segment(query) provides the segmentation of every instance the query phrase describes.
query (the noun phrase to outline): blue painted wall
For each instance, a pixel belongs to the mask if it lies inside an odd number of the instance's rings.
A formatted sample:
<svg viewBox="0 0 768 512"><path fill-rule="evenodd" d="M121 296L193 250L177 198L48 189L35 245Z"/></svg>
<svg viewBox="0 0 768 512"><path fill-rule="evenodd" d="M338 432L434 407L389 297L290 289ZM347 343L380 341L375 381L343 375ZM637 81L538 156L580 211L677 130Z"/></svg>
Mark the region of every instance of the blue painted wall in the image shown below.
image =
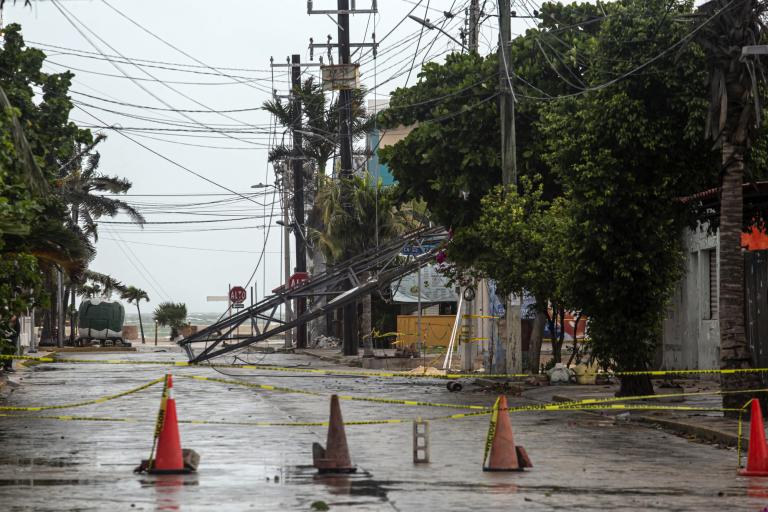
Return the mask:
<svg viewBox="0 0 768 512"><path fill-rule="evenodd" d="M390 186L395 184L395 181L387 165L379 163L378 147L380 136L379 130L372 130L368 135L368 148L376 148L373 153L368 162L368 172L373 178L377 180L381 179L383 186Z"/></svg>

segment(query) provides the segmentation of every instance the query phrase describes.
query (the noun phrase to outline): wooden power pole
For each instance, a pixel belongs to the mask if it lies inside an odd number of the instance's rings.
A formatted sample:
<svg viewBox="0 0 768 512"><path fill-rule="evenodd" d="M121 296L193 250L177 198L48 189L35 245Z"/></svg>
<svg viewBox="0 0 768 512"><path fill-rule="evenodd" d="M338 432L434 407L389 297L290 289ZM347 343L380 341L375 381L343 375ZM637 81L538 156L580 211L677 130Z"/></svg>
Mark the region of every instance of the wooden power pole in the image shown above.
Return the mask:
<svg viewBox="0 0 768 512"><path fill-rule="evenodd" d="M301 63L299 54L293 54L291 58L292 98L291 102L294 125L293 130L293 149L294 157L292 161L294 194L293 203L294 214L295 256L296 260L295 269L297 273L305 273L307 269L306 264L305 224L304 201L304 158L302 158L302 119L301 86ZM307 348L307 324L302 324L297 327L296 338L296 348ZM296 316L300 317L306 309L306 298L297 298L296 303Z"/></svg>
<svg viewBox="0 0 768 512"><path fill-rule="evenodd" d="M339 133L339 151L341 168L339 173L340 199L342 207L347 214L351 215L352 204L351 191L353 172L352 149L352 89L355 87L345 84L338 87L339 91L339 108L340 112ZM338 27L338 43L333 44L329 41L326 45L311 43L309 48L322 47L338 47L338 68L351 66L350 47L372 47L374 58L376 54L376 43L350 43L350 34L349 13L377 13L376 0L371 0L371 9L364 9L350 8L349 0L337 0L337 10L313 10L313 2L309 0L308 5L308 14L337 14L336 23ZM357 329L357 304L353 302L344 306L343 355L357 355L359 343ZM357 284L349 282L350 289ZM346 254L345 259L353 255Z"/></svg>
<svg viewBox="0 0 768 512"><path fill-rule="evenodd" d="M516 187L517 179L515 116L515 100L512 88L512 66L510 42L511 38L511 9L510 0L499 0L499 50L500 110L502 182L505 187ZM518 373L522 371L521 297L507 297L506 304L506 332L503 337L506 372L511 373ZM531 370L536 372L538 367Z"/></svg>
<svg viewBox="0 0 768 512"><path fill-rule="evenodd" d="M479 0L471 0L469 11L469 48L470 52L478 53L479 49L479 37L480 15L480 11Z"/></svg>

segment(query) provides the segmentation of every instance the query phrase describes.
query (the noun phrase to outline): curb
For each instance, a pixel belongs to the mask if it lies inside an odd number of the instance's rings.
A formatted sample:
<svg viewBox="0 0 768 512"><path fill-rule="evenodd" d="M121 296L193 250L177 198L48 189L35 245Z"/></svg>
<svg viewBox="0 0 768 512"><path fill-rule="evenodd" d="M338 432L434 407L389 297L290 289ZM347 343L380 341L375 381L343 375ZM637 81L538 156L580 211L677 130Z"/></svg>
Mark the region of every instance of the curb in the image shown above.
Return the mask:
<svg viewBox="0 0 768 512"><path fill-rule="evenodd" d="M697 439L730 447L736 447L738 443L738 436L734 434L684 421L645 416L638 416L632 417L630 414L630 421L652 425L657 425L672 433L695 436ZM748 441L748 433L743 434L743 444L746 448Z"/></svg>

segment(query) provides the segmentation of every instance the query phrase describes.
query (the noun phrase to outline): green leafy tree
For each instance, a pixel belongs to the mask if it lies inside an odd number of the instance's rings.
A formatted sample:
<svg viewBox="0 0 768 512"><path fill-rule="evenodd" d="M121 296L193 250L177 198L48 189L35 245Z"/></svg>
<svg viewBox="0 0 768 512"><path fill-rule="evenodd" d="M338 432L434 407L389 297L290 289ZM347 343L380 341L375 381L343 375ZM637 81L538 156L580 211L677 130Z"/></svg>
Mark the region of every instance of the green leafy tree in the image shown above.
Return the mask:
<svg viewBox="0 0 768 512"><path fill-rule="evenodd" d="M571 229L568 201L563 198L558 198L551 202L543 198L544 188L542 183L522 177L521 193L498 186L482 199L480 216L471 228L459 231L448 248L448 257L462 268L471 268L496 281L498 289L505 293L530 294L534 297L537 313L530 346L528 368L535 373L539 368L541 337L544 320L549 319L553 334L555 320L570 306L568 289L564 278L571 264L563 244ZM561 361L562 338L553 338L553 358L556 363ZM465 247L474 247L470 259L466 258ZM548 304L552 305L553 315L548 318Z"/></svg>
<svg viewBox="0 0 768 512"><path fill-rule="evenodd" d="M30 261L26 256L32 256L43 275L43 286L37 286L31 281L21 287L35 290L38 305L50 304L46 297L53 284L52 272L58 268L72 275L80 275L93 255L93 248L86 238L67 230L65 225L66 213L65 206L58 196L52 193L52 186L57 178L60 165L72 158L74 142L89 143L91 139L90 131L80 129L67 119L72 106L67 94L72 75L68 73L48 74L41 71L44 55L42 51L25 47L20 26L11 24L2 29L3 45L0 49L0 104L3 108L0 120L3 130L0 153L0 250L6 260L15 260L27 269ZM36 98L33 86L39 87L43 92ZM0 275L0 281L6 281L14 276ZM50 317L48 313L47 331L51 332Z"/></svg>
<svg viewBox="0 0 768 512"><path fill-rule="evenodd" d="M98 240L98 220L104 216L113 217L125 212L136 224L143 225L144 217L134 207L122 200L104 195L126 193L132 186L131 182L123 178L105 175L99 172L100 154L93 151L94 147L107 137L100 135L90 144L75 143L75 157L60 167L60 179L55 181L56 191L68 210L69 214L65 222L67 228L79 238ZM75 307L77 280L77 275L69 279L65 289L65 310L70 310L71 340L74 341L77 311Z"/></svg>
<svg viewBox="0 0 768 512"><path fill-rule="evenodd" d="M513 262L497 261L498 265L485 265L482 260L487 257L490 241L480 240L476 223L483 211L482 199L501 181L499 120L495 97L499 88L497 54L484 58L474 54L468 55L454 54L447 57L444 64L431 63L423 67L418 85L393 92L389 108L380 115L382 126L389 127L406 125L415 127L405 139L381 151L382 160L389 165L398 181L401 200L423 199L437 220L453 229L454 236L449 253L455 273L477 277L492 275L500 277L498 272L490 274L482 270L504 269L514 273ZM574 93L583 83L581 76L585 71L584 55L605 17L598 6L586 3L565 5L546 3L541 6L539 26L512 40L511 51L514 87L516 91L516 128L518 151L518 175L539 179L540 203L544 204L563 194L561 180L542 160L547 141L539 121L544 109L553 96ZM562 315L564 304L558 297L538 293L533 333L534 347L539 347L547 316L547 303L552 299ZM557 281L557 273L550 268L540 277L541 281ZM538 361L538 349L530 352L532 360ZM557 355L561 339L554 341ZM553 218L550 223L556 227L559 218ZM536 370L539 363L530 365Z"/></svg>
<svg viewBox="0 0 768 512"><path fill-rule="evenodd" d="M134 303L136 304L139 321L140 330L143 344L145 343L145 339L140 309L140 303L142 300L149 302L149 297L146 291L133 286L129 286L121 292L121 298L128 301L130 303Z"/></svg>
<svg viewBox="0 0 768 512"><path fill-rule="evenodd" d="M683 2L621 0L604 6L607 16L585 56L588 68L584 75L588 93L551 102L539 123L549 145L544 159L561 175L571 204L572 228L565 247L573 265L567 279L574 301L588 313L593 354L604 364L620 370L646 370L659 340L666 306L681 272L682 256L679 236L687 218L677 198L699 190L718 173L701 135L706 107L704 97L706 80L701 50L691 45L673 58L658 58L685 37L689 28L675 20L677 16L691 14L692 4ZM649 377L622 378L621 394L651 394L653 390ZM608 87L603 85L617 77L623 77Z"/></svg>
<svg viewBox="0 0 768 512"><path fill-rule="evenodd" d="M499 128L495 99L498 87L497 62L495 56L484 58L473 53L447 55L444 65L433 62L425 64L419 74L419 82L411 87L398 89L392 93L389 108L379 115L379 122L384 129L400 126L415 126L407 136L395 144L379 150L381 162L387 164L398 183L397 189L400 201L423 200L436 220L449 227L470 225L479 215L481 198L494 186L500 183Z"/></svg>
<svg viewBox="0 0 768 512"><path fill-rule="evenodd" d="M179 335L182 328L187 325L187 309L185 303L161 302L153 312L153 320L163 327L168 326L171 330L171 340L176 339Z"/></svg>

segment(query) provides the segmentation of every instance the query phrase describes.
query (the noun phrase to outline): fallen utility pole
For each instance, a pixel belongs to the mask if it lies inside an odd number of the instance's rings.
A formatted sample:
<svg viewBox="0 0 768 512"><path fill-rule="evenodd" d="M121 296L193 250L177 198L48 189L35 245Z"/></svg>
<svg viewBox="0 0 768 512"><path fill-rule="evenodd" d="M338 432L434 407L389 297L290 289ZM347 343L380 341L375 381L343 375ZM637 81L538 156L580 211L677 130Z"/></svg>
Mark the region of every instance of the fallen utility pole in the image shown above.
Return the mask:
<svg viewBox="0 0 768 512"><path fill-rule="evenodd" d="M179 342L192 362L206 361L247 347L285 332L349 303L354 303L357 298L388 286L392 282L412 272L434 258L440 244L448 236L444 228L423 228L402 236L399 240L394 240L353 257L311 277L307 281L276 289L274 295L265 297L261 301L193 334ZM289 322L279 316L278 310L281 306L298 298L321 297L329 297L327 305L320 305L319 301L314 301L313 306ZM403 265L397 265L398 257L404 248L413 245L425 245L431 248ZM255 334L239 335L238 327L244 323L254 325ZM348 285L350 281L354 284L351 290ZM261 320L262 326L254 321Z"/></svg>

